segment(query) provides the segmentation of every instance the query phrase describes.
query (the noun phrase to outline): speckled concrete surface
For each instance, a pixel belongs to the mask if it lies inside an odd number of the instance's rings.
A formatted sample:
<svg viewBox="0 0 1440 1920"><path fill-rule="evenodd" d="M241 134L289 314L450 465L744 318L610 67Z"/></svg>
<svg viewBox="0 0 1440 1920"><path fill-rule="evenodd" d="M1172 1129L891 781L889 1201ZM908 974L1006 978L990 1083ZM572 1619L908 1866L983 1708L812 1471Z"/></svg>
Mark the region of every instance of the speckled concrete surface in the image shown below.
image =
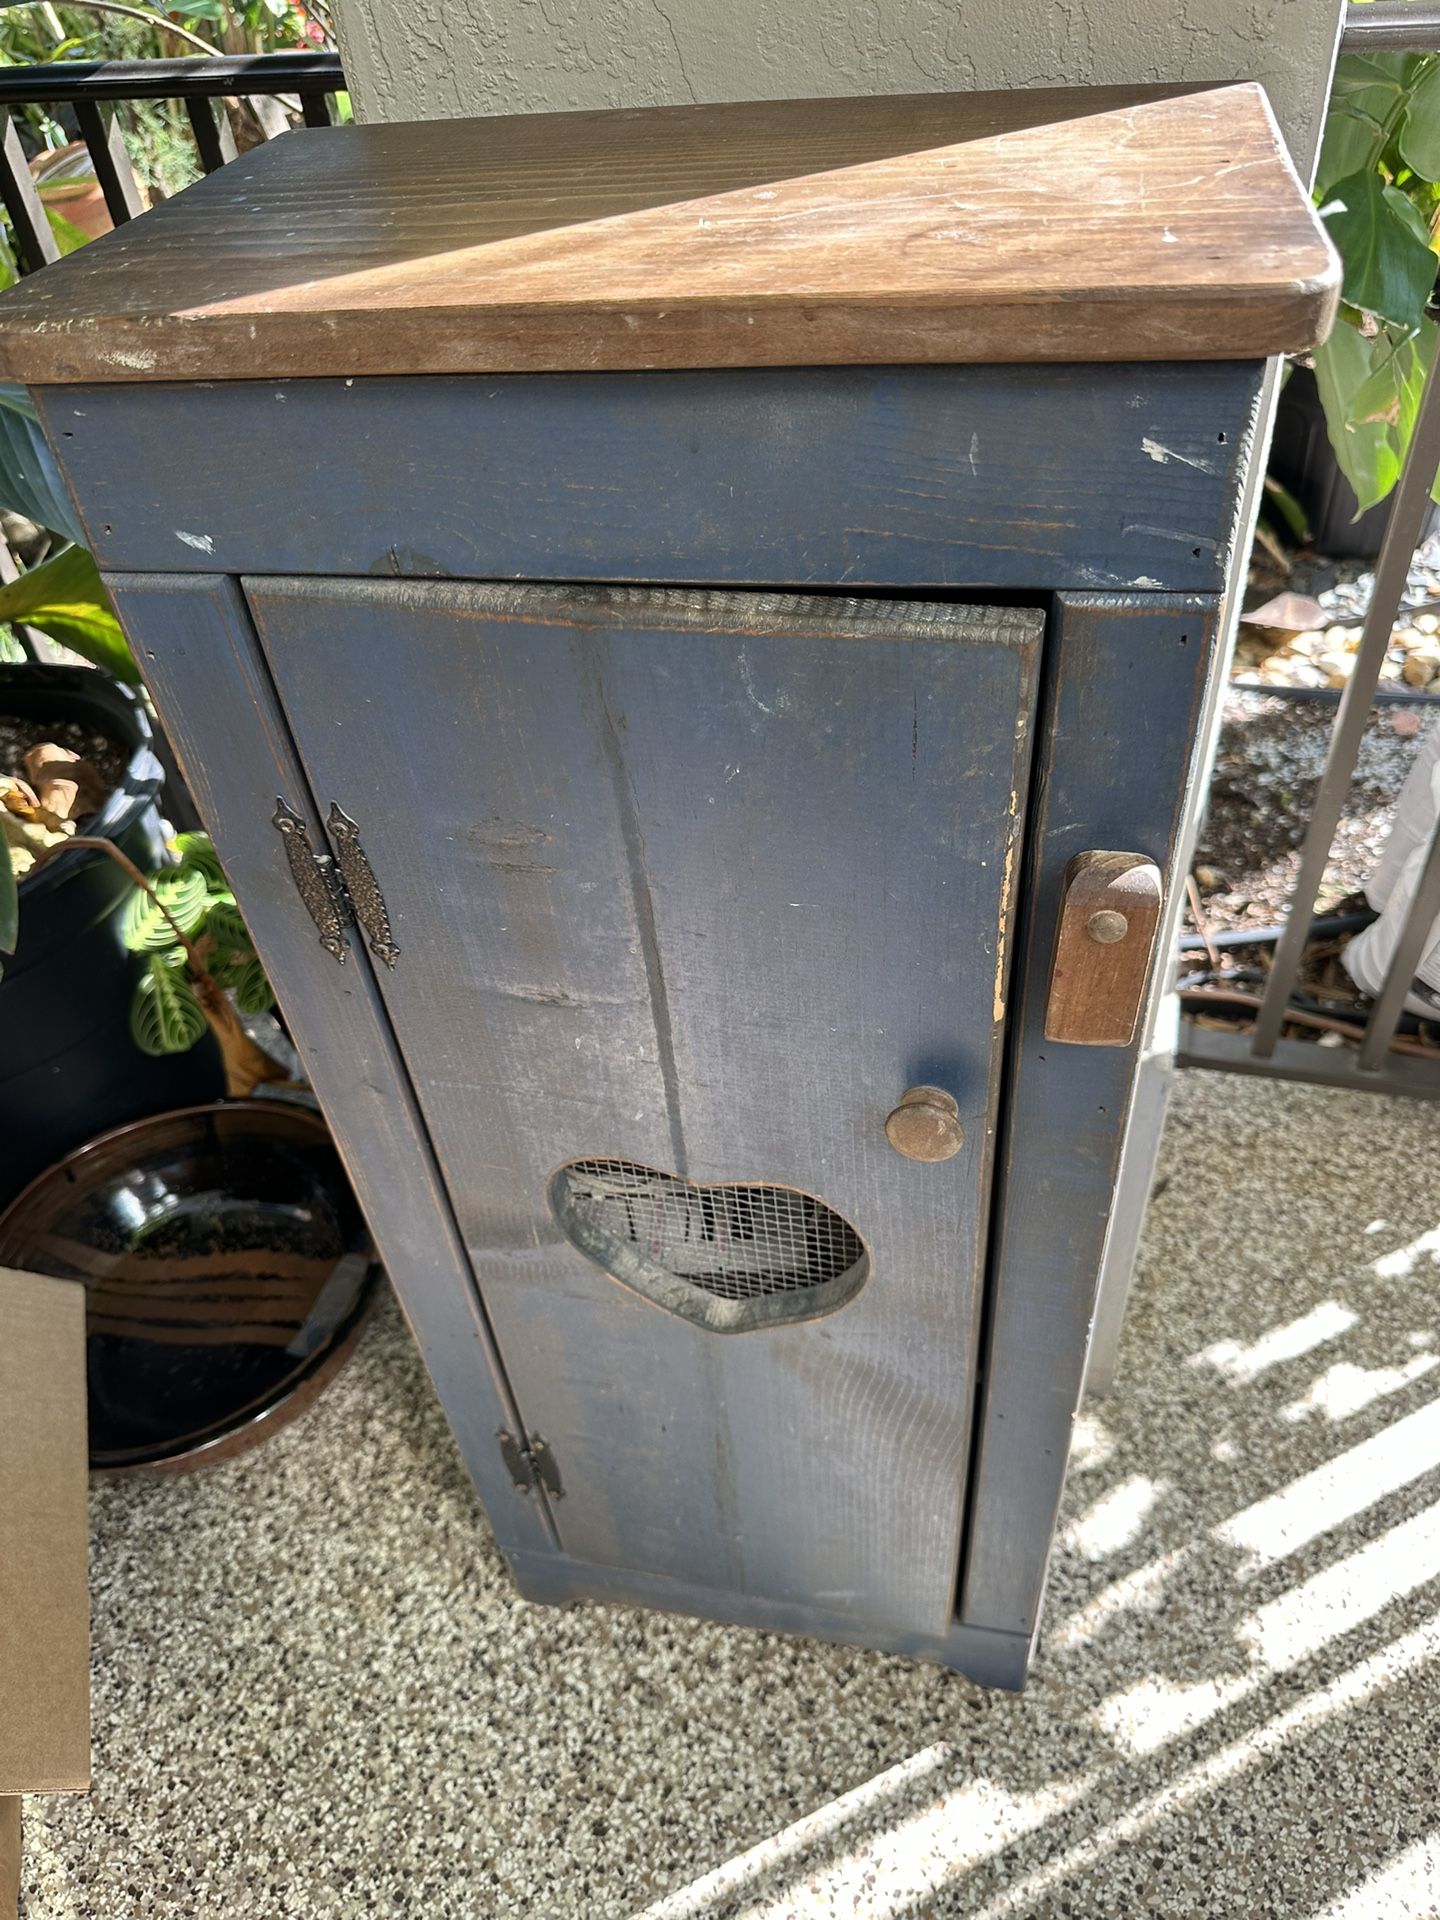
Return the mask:
<svg viewBox="0 0 1440 1920"><path fill-rule="evenodd" d="M252 1457L189 1479L98 1483L92 1496L96 1787L89 1799L27 1801L26 1920L301 1917L778 1920L778 1916L1277 1916L1353 1920L1440 1913L1440 1112L1417 1105L1199 1075L1181 1077L1115 1397L1082 1421L1041 1654L1024 1698L985 1695L958 1678L891 1659L613 1610L540 1611L511 1596L404 1328L391 1309L317 1409Z"/></svg>

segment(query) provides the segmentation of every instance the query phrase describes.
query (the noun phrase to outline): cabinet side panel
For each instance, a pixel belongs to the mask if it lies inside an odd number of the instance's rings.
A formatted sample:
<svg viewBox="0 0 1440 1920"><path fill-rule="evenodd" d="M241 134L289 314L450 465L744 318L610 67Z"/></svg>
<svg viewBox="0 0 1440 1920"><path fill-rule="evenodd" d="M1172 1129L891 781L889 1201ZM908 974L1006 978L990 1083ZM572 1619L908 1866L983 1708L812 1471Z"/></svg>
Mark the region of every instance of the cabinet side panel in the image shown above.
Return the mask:
<svg viewBox="0 0 1440 1920"><path fill-rule="evenodd" d="M550 1520L535 1498L517 1491L503 1465L495 1437L501 1428L516 1430L517 1413L498 1363L473 1280L358 936L343 969L321 946L289 873L281 837L271 822L279 795L307 821L313 847L325 845L239 591L230 579L108 575L108 586L291 1031L502 1549L553 1550Z"/></svg>
<svg viewBox="0 0 1440 1920"><path fill-rule="evenodd" d="M992 1249L990 1322L960 1619L969 1624L1025 1635L1034 1629L1083 1379L1089 1327L1140 1046L1089 1047L1046 1041L1044 1026L1058 907L1067 862L1086 848L1144 853L1159 864L1168 890L1181 883L1173 863L1219 622L1211 598L1062 597L1055 622L1048 701L1041 727L1022 947Z"/></svg>

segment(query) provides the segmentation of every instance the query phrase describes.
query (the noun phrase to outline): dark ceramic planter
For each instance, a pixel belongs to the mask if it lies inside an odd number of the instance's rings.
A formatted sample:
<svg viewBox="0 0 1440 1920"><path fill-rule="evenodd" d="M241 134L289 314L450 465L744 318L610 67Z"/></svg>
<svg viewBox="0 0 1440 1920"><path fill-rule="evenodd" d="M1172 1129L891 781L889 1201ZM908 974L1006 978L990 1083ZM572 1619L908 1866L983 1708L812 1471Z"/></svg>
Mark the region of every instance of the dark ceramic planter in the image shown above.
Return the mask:
<svg viewBox="0 0 1440 1920"><path fill-rule="evenodd" d="M155 1059L139 1051L129 1033L129 1007L144 959L125 950L119 928L130 884L117 864L101 852L79 847L56 855L20 883L20 930L17 951L5 964L0 994L0 1203L14 1195L30 1178L100 1131L171 1108L219 1097L225 1086L219 1051L209 1034L189 1053ZM125 776L84 830L113 840L142 869L157 862L164 844L157 805L163 777L145 708L135 695L96 670L38 665L0 666L0 712L75 720L103 731L129 748Z"/></svg>
<svg viewBox="0 0 1440 1920"><path fill-rule="evenodd" d="M179 1468L216 1463L248 1449L309 1405L351 1352L379 1274L362 1217L322 1118L307 1104L271 1099L215 1103L145 1119L93 1139L32 1183L0 1216L0 1263L85 1282L86 1294L90 1464L97 1469Z"/></svg>

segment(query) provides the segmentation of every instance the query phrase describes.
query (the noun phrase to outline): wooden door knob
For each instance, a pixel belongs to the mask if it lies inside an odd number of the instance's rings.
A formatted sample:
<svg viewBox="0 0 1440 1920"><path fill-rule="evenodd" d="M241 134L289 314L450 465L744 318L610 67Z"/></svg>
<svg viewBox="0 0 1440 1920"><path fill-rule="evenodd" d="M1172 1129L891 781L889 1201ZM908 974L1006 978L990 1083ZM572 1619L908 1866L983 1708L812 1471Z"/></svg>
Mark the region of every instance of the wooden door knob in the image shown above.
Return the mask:
<svg viewBox="0 0 1440 1920"><path fill-rule="evenodd" d="M893 1148L903 1156L921 1162L942 1162L958 1153L964 1141L964 1132L958 1116L958 1103L948 1092L932 1086L920 1085L908 1089L885 1121L886 1135Z"/></svg>

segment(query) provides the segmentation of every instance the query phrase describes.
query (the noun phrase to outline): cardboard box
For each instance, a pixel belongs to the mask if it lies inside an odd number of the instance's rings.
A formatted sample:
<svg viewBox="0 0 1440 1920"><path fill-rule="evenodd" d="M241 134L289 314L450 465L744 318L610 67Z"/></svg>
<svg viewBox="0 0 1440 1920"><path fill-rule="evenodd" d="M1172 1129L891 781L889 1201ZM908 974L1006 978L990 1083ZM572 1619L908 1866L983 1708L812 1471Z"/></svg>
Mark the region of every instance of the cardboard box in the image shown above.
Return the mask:
<svg viewBox="0 0 1440 1920"><path fill-rule="evenodd" d="M85 1289L81 1284L0 1268L0 1796L82 1790L90 1785ZM0 1797L0 1920L16 1914L19 1859L20 1802Z"/></svg>

